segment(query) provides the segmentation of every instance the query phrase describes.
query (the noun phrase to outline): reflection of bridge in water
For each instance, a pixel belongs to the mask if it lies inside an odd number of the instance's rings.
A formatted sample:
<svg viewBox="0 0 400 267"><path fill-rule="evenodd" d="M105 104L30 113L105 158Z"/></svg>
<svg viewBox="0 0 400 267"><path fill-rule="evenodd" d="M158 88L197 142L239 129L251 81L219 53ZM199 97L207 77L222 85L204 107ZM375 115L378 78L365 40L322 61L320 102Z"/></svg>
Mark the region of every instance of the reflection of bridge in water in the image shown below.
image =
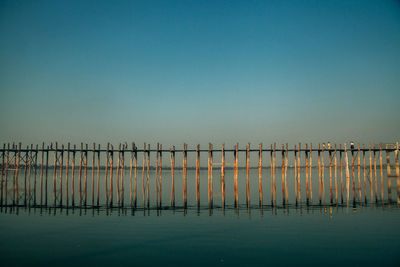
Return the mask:
<svg viewBox="0 0 400 267"><path fill-rule="evenodd" d="M362 145L331 145L319 144L313 148L312 144L296 145L289 149L287 144L278 148L273 143L266 150L261 143L257 149L250 149L250 143L242 150L237 143L232 149L226 149L224 144L217 150L210 143L207 149L200 149L200 145L190 150L185 143L182 149L177 149L173 146L167 150L158 144L154 150L145 144L141 150L133 142L129 148L127 144L120 144L116 150L110 143L105 149L95 145L90 150L88 145L61 147L56 143L39 149L38 145L22 148L21 144L4 146L1 150L1 190L0 203L2 207L15 207L68 208L72 207L93 208L115 207L151 210L205 208L200 203L200 155L207 152L207 208L237 209L246 208L286 208L303 206L310 207L323 207L325 203L325 189L329 192L328 207L360 204L388 205L392 203L392 179L396 181L397 201L400 205L400 184L399 177L398 144ZM195 153L195 203L188 203L187 193L188 153ZM250 185L254 185L249 176L250 169L258 168L258 177L257 190L251 190L258 194L258 205L251 205ZM233 205L226 204L226 168L233 170ZM169 205L163 205L162 200L166 195L162 190L162 169L170 171ZM240 169L245 169L245 205L240 204L238 196L239 188L238 173ZM175 174L177 170L182 170L182 207L176 205L176 185ZM219 189L214 191L214 171L218 169ZM250 166L250 154L257 154L257 167ZM182 167L175 167L177 153L181 153ZM150 191L155 191L155 208L150 203ZM239 153L245 154L243 167L239 166ZM233 153L233 162L226 162L226 153ZM313 180L312 171L318 169L318 180ZM169 154L169 164L163 164L163 156ZM214 203L214 196L222 198L219 206ZM143 206L138 206L138 194L141 194ZM138 188L138 171L141 178L142 188ZM267 192L270 197L270 202L263 199ZM288 169L294 172L288 181ZM217 153L220 158L220 162L214 162ZM100 170L106 174L100 180ZM301 201L305 192L305 203ZM156 174L150 178L150 171ZM130 196L127 204L124 198ZM263 177L264 170L268 174ZM295 200L289 203L289 198ZM276 201L279 196L282 200Z"/></svg>

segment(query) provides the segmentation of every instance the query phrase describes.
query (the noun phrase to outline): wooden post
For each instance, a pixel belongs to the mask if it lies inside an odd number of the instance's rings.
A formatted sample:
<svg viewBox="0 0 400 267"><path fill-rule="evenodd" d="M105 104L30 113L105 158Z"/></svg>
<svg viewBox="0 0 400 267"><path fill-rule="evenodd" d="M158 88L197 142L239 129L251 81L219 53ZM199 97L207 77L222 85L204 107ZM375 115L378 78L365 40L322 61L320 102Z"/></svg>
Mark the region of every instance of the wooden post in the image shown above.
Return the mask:
<svg viewBox="0 0 400 267"><path fill-rule="evenodd" d="M54 162L53 169L54 167L53 174L53 195L54 207L56 207L56 179L57 165L57 161L58 145L56 141L55 145L54 156Z"/></svg>
<svg viewBox="0 0 400 267"><path fill-rule="evenodd" d="M362 197L361 182L361 176L360 178L361 172L361 153L360 144L358 144L358 180L359 194L359 198L360 202L362 201Z"/></svg>
<svg viewBox="0 0 400 267"><path fill-rule="evenodd" d="M121 153L121 142L118 147L118 151L117 166L116 180L117 194L117 205L120 206L120 190L119 181L120 169Z"/></svg>
<svg viewBox="0 0 400 267"><path fill-rule="evenodd" d="M364 186L364 195L365 203L367 203L367 190L366 173L366 164L365 151L365 147L363 144L363 170Z"/></svg>
<svg viewBox="0 0 400 267"><path fill-rule="evenodd" d="M400 176L399 159L399 144L397 141L396 146L396 148L394 152L395 154L395 164L396 178L397 196L397 204L400 205Z"/></svg>
<svg viewBox="0 0 400 267"><path fill-rule="evenodd" d="M85 166L84 175L84 205L86 208L87 204L87 160L88 148L88 144L86 144L85 148L86 148L84 152L84 162Z"/></svg>
<svg viewBox="0 0 400 267"><path fill-rule="evenodd" d="M282 202L284 206L286 204L286 200L285 195L286 197L285 188L284 178L285 176L285 153L284 144L282 144L281 152L282 162L281 168L282 170Z"/></svg>
<svg viewBox="0 0 400 267"><path fill-rule="evenodd" d="M174 180L174 176L175 158L175 147L174 145L170 151L171 170L171 196L170 205L173 207L175 207L175 193Z"/></svg>
<svg viewBox="0 0 400 267"><path fill-rule="evenodd" d="M325 181L324 176L325 168L324 155L325 149L325 145L323 142L322 146L321 159L321 172L322 188L322 200L325 205L325 186L324 179Z"/></svg>
<svg viewBox="0 0 400 267"><path fill-rule="evenodd" d="M62 192L63 192L62 186L63 182L62 175L63 177L63 166L64 150L64 145L62 145L60 159L60 202L59 200L60 204L60 207L62 207L62 205L63 201L62 203L63 196Z"/></svg>
<svg viewBox="0 0 400 267"><path fill-rule="evenodd" d="M6 207L8 204L8 173L9 157L10 149L10 145L8 142L7 146L6 159L5 176L5 202L4 200ZM30 195L30 186L29 188L29 197ZM30 197L29 200L30 202Z"/></svg>
<svg viewBox="0 0 400 267"><path fill-rule="evenodd" d="M144 143L143 155L142 178L142 186L143 202L143 207L145 207L145 202L146 202L145 198L146 196L145 185L145 181L144 179L145 175L146 159L146 143Z"/></svg>
<svg viewBox="0 0 400 267"><path fill-rule="evenodd" d="M384 191L383 174L383 168L382 151L382 144L380 144L380 149L379 153L380 161L380 169L381 185L381 200L383 204L384 198Z"/></svg>
<svg viewBox="0 0 400 267"><path fill-rule="evenodd" d="M370 174L369 176L370 180L370 189L371 199L371 203L373 200L373 179L372 162L372 155L371 144L369 144L369 158Z"/></svg>
<svg viewBox="0 0 400 267"><path fill-rule="evenodd" d="M37 167L38 163L37 165L38 157L37 158L39 151L38 145L36 145L35 154L35 161L34 165L35 169L34 176L34 205L36 206L37 203L36 200L37 193L36 188L37 188L36 185L37 171Z"/></svg>
<svg viewBox="0 0 400 267"><path fill-rule="evenodd" d="M222 144L221 151L221 196L222 206L224 209L225 205L225 144Z"/></svg>
<svg viewBox="0 0 400 267"><path fill-rule="evenodd" d="M238 142L235 146L234 151L234 205L237 209L238 205L238 180L237 182L238 174Z"/></svg>
<svg viewBox="0 0 400 267"><path fill-rule="evenodd" d="M187 206L187 144L184 143L183 148L183 196L184 208L188 207Z"/></svg>
<svg viewBox="0 0 400 267"><path fill-rule="evenodd" d="M158 209L158 191L159 193L158 187L159 183L158 182L158 173L159 165L158 167L159 161L159 143L157 143L156 150L156 168L155 183L156 199L156 204Z"/></svg>
<svg viewBox="0 0 400 267"><path fill-rule="evenodd" d="M378 185L377 178L377 171L376 154L376 148L374 144L373 149L373 154L374 166L374 170L375 186L375 200L377 204L378 200L378 196L377 189L378 191L377 187Z"/></svg>
<svg viewBox="0 0 400 267"><path fill-rule="evenodd" d="M309 203L309 174L308 151L308 145L306 142L305 147L305 158L306 174L306 200L307 206Z"/></svg>
<svg viewBox="0 0 400 267"><path fill-rule="evenodd" d="M340 153L339 151L340 167L340 180L341 196L341 203L343 203L343 169L342 152L342 148L340 143L339 145L339 149Z"/></svg>
<svg viewBox="0 0 400 267"><path fill-rule="evenodd" d="M337 146L335 143L335 150L334 154L335 156L334 160L335 182L335 194L336 204L338 204L338 190L337 186L338 188L337 173Z"/></svg>
<svg viewBox="0 0 400 267"><path fill-rule="evenodd" d="M309 172L310 188L310 200L312 204L313 198L312 181L312 143L310 143L310 147L309 164Z"/></svg>
<svg viewBox="0 0 400 267"><path fill-rule="evenodd" d="M76 149L76 145L74 145L72 155L72 171L71 169L72 174L71 181L71 191L72 207L76 206L75 205L74 189L75 187L74 183L75 169L75 165ZM46 187L47 189L47 186ZM46 195L47 197L47 194Z"/></svg>
<svg viewBox="0 0 400 267"><path fill-rule="evenodd" d="M247 144L246 153L246 191L247 207L251 206L250 205L250 192L249 177L250 153L250 143Z"/></svg>
<svg viewBox="0 0 400 267"><path fill-rule="evenodd" d="M300 177L301 171L301 143L299 143L298 146L298 152L297 169L297 183L298 181L297 187L299 199L299 203L301 203L301 175Z"/></svg>
<svg viewBox="0 0 400 267"><path fill-rule="evenodd" d="M333 186L332 177L332 159L333 161L331 146L330 148L330 143L328 143L329 162L329 168L330 184L330 203L333 204L333 189L332 184Z"/></svg>
<svg viewBox="0 0 400 267"><path fill-rule="evenodd" d="M134 143L132 143L131 157L130 162L130 204L132 208L133 206L133 194L132 189L133 183L132 179L133 175L132 176L133 172L133 161L134 155L133 157L134 149Z"/></svg>
<svg viewBox="0 0 400 267"><path fill-rule="evenodd" d="M295 182L295 193L296 203L295 203L297 207L298 201L298 182L297 165L297 147L298 146L294 145L294 150L293 148L294 154L294 165L295 179L294 184Z"/></svg>
<svg viewBox="0 0 400 267"><path fill-rule="evenodd" d="M272 178L273 182L273 194L275 206L276 204L276 143L274 143L273 146L273 180Z"/></svg>
<svg viewBox="0 0 400 267"><path fill-rule="evenodd" d="M209 148L208 167L208 196L209 208L212 208L213 204L213 146L210 142L209 144Z"/></svg>
<svg viewBox="0 0 400 267"><path fill-rule="evenodd" d="M346 177L346 192L347 196L346 201L347 199L347 205L349 202L349 198L350 198L349 194L350 182L349 165L348 162L347 147L345 142L344 146L345 160Z"/></svg>
<svg viewBox="0 0 400 267"><path fill-rule="evenodd" d="M43 175L44 159L44 142L42 143L41 160L41 169L40 174L41 172L40 177L40 204L42 207L43 203ZM26 161L25 163L25 171L26 169Z"/></svg>
<svg viewBox="0 0 400 267"><path fill-rule="evenodd" d="M5 165L5 154L6 149L5 144L3 144L2 159L1 180L1 191L0 202L0 206L3 207L3 191L4 183ZM25 165L25 173L26 171L26 163ZM26 198L26 192L25 194L25 200ZM26 177L26 175L24 176ZM26 178L24 179L26 180Z"/></svg>
<svg viewBox="0 0 400 267"><path fill-rule="evenodd" d="M196 148L196 199L197 207L200 207L200 183L199 179L200 165L200 145L198 144Z"/></svg>
<svg viewBox="0 0 400 267"><path fill-rule="evenodd" d="M288 185L287 180L287 176L288 160L288 143L286 143L285 160L285 188L286 198L285 198L287 203L289 203Z"/></svg>
<svg viewBox="0 0 400 267"><path fill-rule="evenodd" d="M150 177L149 176L150 160L150 144L148 144L147 157L147 205L149 209L150 205L150 188L149 181Z"/></svg>
<svg viewBox="0 0 400 267"><path fill-rule="evenodd" d="M137 148L135 144L136 143L133 143L134 147L135 166L134 173L135 171L134 178L134 206L136 209L137 205Z"/></svg>
<svg viewBox="0 0 400 267"><path fill-rule="evenodd" d="M121 168L120 173L121 177L120 182L121 182L120 189L120 206L123 207L124 205L124 179L125 161L125 144L122 145L121 158Z"/></svg>
<svg viewBox="0 0 400 267"><path fill-rule="evenodd" d="M321 179L321 155L320 144L318 144L318 161L319 177L319 202L320 206L322 204L321 197L322 182Z"/></svg>
<svg viewBox="0 0 400 267"><path fill-rule="evenodd" d="M105 192L106 206L108 206L108 198L109 194L108 189L108 168L110 159L110 155L109 148L110 150L110 145L111 144L107 143L106 154L106 159L105 176Z"/></svg>
<svg viewBox="0 0 400 267"><path fill-rule="evenodd" d="M15 202L17 206L19 203L19 190L18 186L19 182L18 180L20 160L21 152L21 143L19 143L18 146L18 152L17 150L15 154L16 160L16 165L15 176L14 180L15 184L14 191L15 189L14 200L15 198L14 204Z"/></svg>
<svg viewBox="0 0 400 267"><path fill-rule="evenodd" d="M113 155L114 151L112 143L110 146L111 149L110 154L110 172L109 189L109 195L110 193L109 199L110 207L112 207L113 203Z"/></svg>
<svg viewBox="0 0 400 267"><path fill-rule="evenodd" d="M81 189L82 185L81 181L82 177L82 170L83 154L83 143L81 143L80 155L79 170L79 181L78 185L79 197L79 202L80 208L82 205L82 191Z"/></svg>
<svg viewBox="0 0 400 267"><path fill-rule="evenodd" d="M161 208L162 204L162 144L160 144L160 150L159 154L160 152L159 159L159 205Z"/></svg>
<svg viewBox="0 0 400 267"><path fill-rule="evenodd" d="M387 174L388 192L388 203L390 204L392 200L391 191L391 174L390 157L388 148L386 145L386 156L387 170Z"/></svg>
<svg viewBox="0 0 400 267"><path fill-rule="evenodd" d="M351 143L351 148L350 146L351 150L352 160L352 181L353 197L353 203L355 203L355 196L356 198L355 189L355 168L354 164L355 166L354 150L354 145L355 144Z"/></svg>
<svg viewBox="0 0 400 267"><path fill-rule="evenodd" d="M263 204L263 197L262 180L262 143L260 143L259 146L259 205L262 206Z"/></svg>
<svg viewBox="0 0 400 267"><path fill-rule="evenodd" d="M95 206L94 203L95 181L95 166L96 154L95 149L96 151L96 147L95 143L93 143L92 160L92 193L91 191L92 199L92 204L93 208Z"/></svg>
<svg viewBox="0 0 400 267"><path fill-rule="evenodd" d="M68 141L67 148L67 154L66 171L66 205L68 208L69 204L69 169L70 153L70 144Z"/></svg>
<svg viewBox="0 0 400 267"><path fill-rule="evenodd" d="M100 192L100 148L101 150L100 144L98 144L97 159L97 206L98 208L100 204L99 200Z"/></svg>

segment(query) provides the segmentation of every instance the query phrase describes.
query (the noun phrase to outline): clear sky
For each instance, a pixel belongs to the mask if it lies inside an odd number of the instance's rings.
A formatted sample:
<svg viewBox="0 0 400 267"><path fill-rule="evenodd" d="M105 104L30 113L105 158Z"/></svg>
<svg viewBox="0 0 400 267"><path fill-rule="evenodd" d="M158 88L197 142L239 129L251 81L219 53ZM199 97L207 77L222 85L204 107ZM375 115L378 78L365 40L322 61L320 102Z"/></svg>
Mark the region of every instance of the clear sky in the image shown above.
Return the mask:
<svg viewBox="0 0 400 267"><path fill-rule="evenodd" d="M342 142L351 140L363 142L391 142L400 140L400 1L168 1L2 1L0 3L0 130L0 142L40 143L53 141L78 143L82 142L159 142L166 144L226 143L230 146L235 142L269 143L274 142Z"/></svg>

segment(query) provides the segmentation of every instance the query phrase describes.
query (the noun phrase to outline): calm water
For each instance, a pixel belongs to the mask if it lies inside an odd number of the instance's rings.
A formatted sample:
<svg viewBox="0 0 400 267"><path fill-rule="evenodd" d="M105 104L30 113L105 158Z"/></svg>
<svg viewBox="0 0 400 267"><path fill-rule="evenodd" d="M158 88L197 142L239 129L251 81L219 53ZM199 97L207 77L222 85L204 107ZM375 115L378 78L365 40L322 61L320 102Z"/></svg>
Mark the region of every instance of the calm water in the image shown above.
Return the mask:
<svg viewBox="0 0 400 267"><path fill-rule="evenodd" d="M364 204L357 199L357 203L341 204L339 191L339 204L329 205L329 171L325 171L325 200L320 207L318 201L318 169L313 171L312 177L314 200L311 206L305 205L305 173L301 173L302 183L302 204L295 207L294 170L288 169L289 206L283 207L281 197L281 170L277 168L277 206L271 207L270 180L270 169L263 169L263 206L259 208L258 179L258 169L250 169L250 210L246 205L246 174L241 168L238 175L239 207L234 207L233 170L226 170L226 207L221 209L220 176L219 170L214 170L214 209L208 209L207 170L200 170L200 209L196 208L195 170L188 170L188 210L182 209L182 170L177 170L175 174L176 208L169 208L171 182L170 170L162 170L162 210L155 209L155 170L150 170L150 209L143 208L141 173L137 173L138 203L137 209L130 208L129 171L125 172L125 209L87 208L46 208L10 207L2 209L0 215L0 249L1 263L6 266L21 265L121 265L156 266L203 265L251 266L309 264L320 265L399 265L400 254L399 231L400 210L396 204L387 202L387 178L384 172L384 202L373 203L369 201L369 186L367 191L368 204ZM88 203L91 204L91 173L88 171ZM49 177L49 202L52 202L52 177ZM101 203L104 203L104 190L101 190ZM380 179L378 174L378 193L380 193ZM394 186L392 199L397 198ZM77 188L74 195L78 201ZM104 182L103 171L100 182ZM63 204L67 198L63 193ZM56 195L59 201L59 190ZM37 195L37 203L41 197Z"/></svg>

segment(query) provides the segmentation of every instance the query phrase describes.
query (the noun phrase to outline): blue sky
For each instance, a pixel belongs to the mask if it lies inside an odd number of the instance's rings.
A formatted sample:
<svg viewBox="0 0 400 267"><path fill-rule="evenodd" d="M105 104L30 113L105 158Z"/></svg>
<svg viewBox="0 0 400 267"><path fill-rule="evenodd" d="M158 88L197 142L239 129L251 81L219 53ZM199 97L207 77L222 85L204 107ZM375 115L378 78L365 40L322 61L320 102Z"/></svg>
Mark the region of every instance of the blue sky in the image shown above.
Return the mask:
<svg viewBox="0 0 400 267"><path fill-rule="evenodd" d="M112 1L0 1L0 93L1 97L0 114L1 129L0 136L2 142L20 141L30 143L57 141L62 142L161 142L165 144L227 143L264 142L342 142L352 140L363 142L392 142L400 139L399 101L400 97L400 2L394 1Z"/></svg>

